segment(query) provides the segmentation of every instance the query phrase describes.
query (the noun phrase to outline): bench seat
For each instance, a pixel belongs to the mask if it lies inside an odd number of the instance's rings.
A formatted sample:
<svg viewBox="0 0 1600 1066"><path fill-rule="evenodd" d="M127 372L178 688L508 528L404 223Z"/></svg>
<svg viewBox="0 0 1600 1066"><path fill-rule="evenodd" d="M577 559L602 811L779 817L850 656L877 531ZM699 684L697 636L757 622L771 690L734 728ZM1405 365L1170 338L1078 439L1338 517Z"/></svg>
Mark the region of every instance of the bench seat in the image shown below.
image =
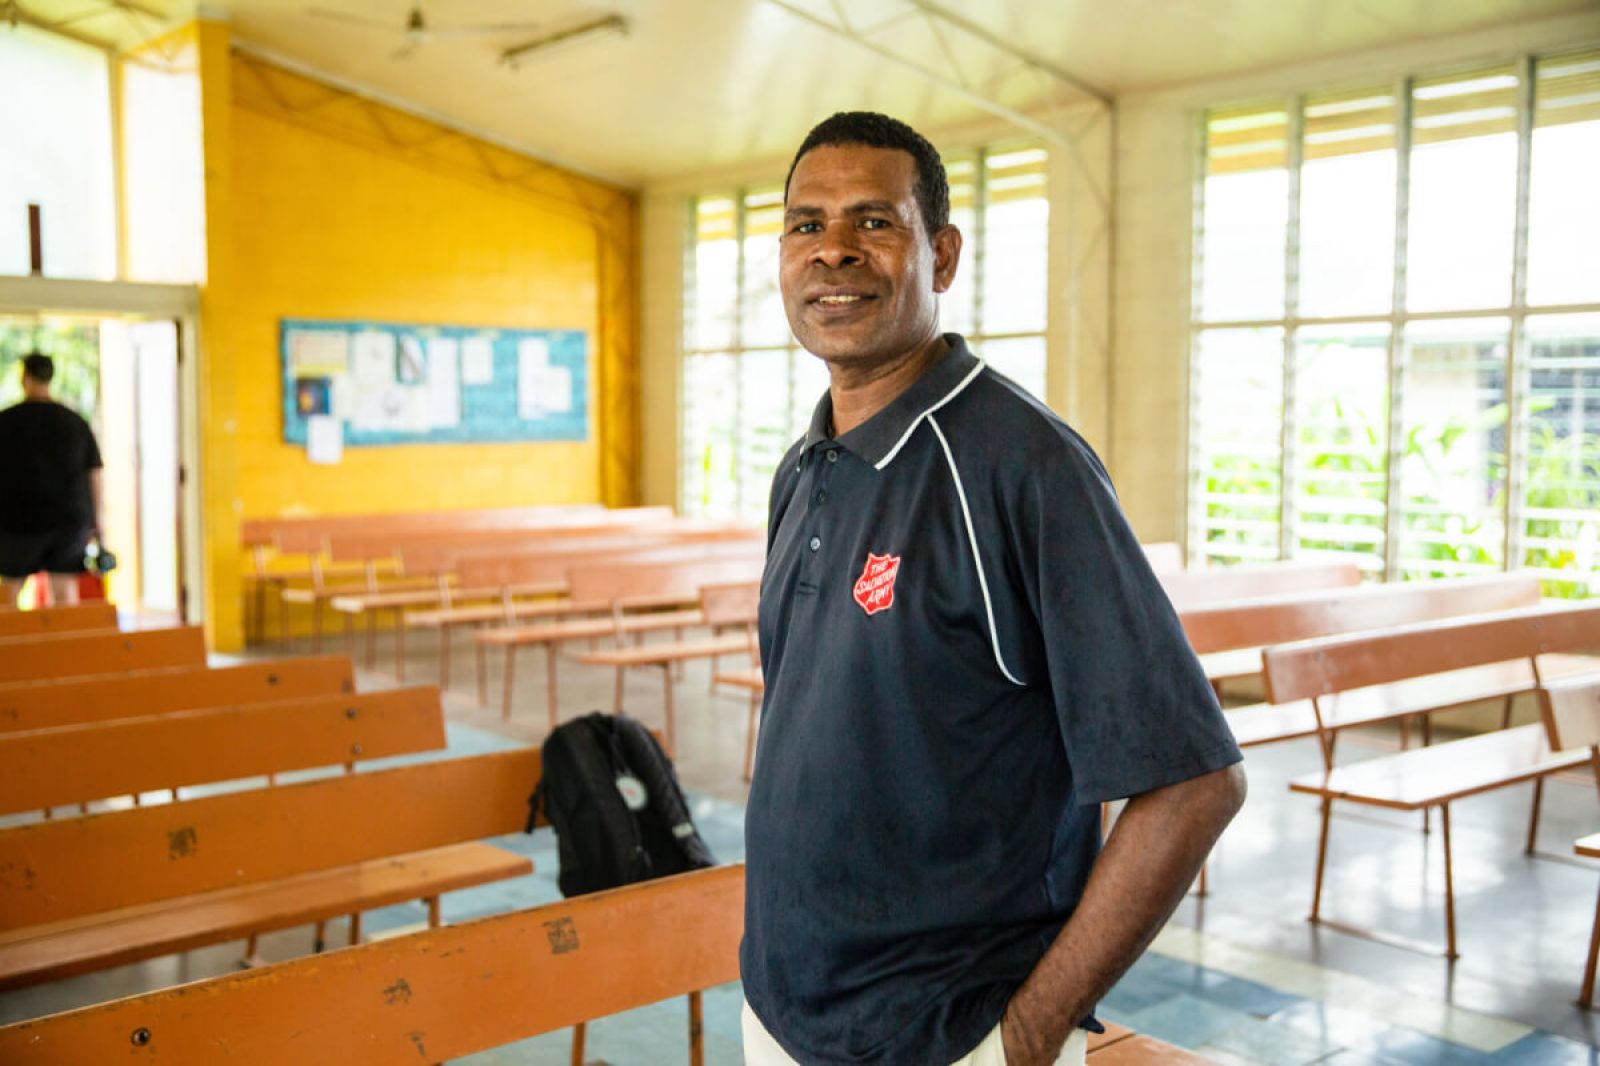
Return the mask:
<svg viewBox="0 0 1600 1066"><path fill-rule="evenodd" d="M438 894L532 873L531 860L487 843L469 842L308 873L279 880L218 890L0 933L0 990L92 971L418 899L435 899Z"/></svg>
<svg viewBox="0 0 1600 1066"><path fill-rule="evenodd" d="M422 628L432 628L456 625L506 622L518 620L555 617L585 611L584 605L576 605L564 599L517 600L508 606L503 603L477 604L461 607L438 608L406 612L404 617L406 625ZM592 605L590 610L604 610L604 605ZM552 593L565 590L551 589ZM529 596L539 593L527 592Z"/></svg>
<svg viewBox="0 0 1600 1066"><path fill-rule="evenodd" d="M1399 752L1295 778L1290 785L1292 791L1397 810L1417 810L1451 802L1488 791L1525 782L1556 772L1588 765L1591 753L1585 748L1553 753L1549 748L1544 726L1538 723Z"/></svg>
<svg viewBox="0 0 1600 1066"><path fill-rule="evenodd" d="M1385 723L1416 714L1450 709L1473 703L1533 692L1538 686L1526 659L1469 667L1320 697L1323 728L1331 732L1355 727ZM1317 715L1308 698L1278 704L1260 703L1223 712L1241 748L1319 735ZM1570 676L1600 669L1600 658L1571 654L1553 654L1539 657L1540 674L1547 679Z"/></svg>
<svg viewBox="0 0 1600 1066"><path fill-rule="evenodd" d="M586 664L618 667L663 666L694 659L749 652L751 639L745 634L739 633L696 640L651 644L589 652L579 656L579 661Z"/></svg>

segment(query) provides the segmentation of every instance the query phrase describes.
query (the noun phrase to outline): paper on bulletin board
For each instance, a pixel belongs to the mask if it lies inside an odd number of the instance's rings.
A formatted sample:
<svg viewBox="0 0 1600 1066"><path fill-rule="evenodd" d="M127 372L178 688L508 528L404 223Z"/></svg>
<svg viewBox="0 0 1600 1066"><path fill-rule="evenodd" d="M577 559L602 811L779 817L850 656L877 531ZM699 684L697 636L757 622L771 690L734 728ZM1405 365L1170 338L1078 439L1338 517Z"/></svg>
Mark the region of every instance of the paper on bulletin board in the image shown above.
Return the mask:
<svg viewBox="0 0 1600 1066"><path fill-rule="evenodd" d="M352 371L357 390L362 393L374 393L383 391L396 383L396 350L395 337L391 333L368 330L356 334L352 346Z"/></svg>
<svg viewBox="0 0 1600 1066"><path fill-rule="evenodd" d="M315 377L329 377L346 373L349 368L349 333L342 331L302 330L291 335L290 342L290 357L293 376L298 378Z"/></svg>
<svg viewBox="0 0 1600 1066"><path fill-rule="evenodd" d="M333 415L319 414L310 416L306 419L307 435L307 457L310 462L321 464L336 464L342 461L343 435L342 421Z"/></svg>
<svg viewBox="0 0 1600 1066"><path fill-rule="evenodd" d="M539 386L549 369L549 344L542 338L523 338L518 344L518 416L525 420L541 418L546 409L541 401Z"/></svg>
<svg viewBox="0 0 1600 1066"><path fill-rule="evenodd" d="M459 353L460 346L454 338L434 337L429 339L427 346L427 378L428 418L429 428L444 428L458 426L461 420L461 381Z"/></svg>
<svg viewBox="0 0 1600 1066"><path fill-rule="evenodd" d="M480 386L493 384L493 345L490 337L480 335L464 338L461 343L461 382L469 386Z"/></svg>

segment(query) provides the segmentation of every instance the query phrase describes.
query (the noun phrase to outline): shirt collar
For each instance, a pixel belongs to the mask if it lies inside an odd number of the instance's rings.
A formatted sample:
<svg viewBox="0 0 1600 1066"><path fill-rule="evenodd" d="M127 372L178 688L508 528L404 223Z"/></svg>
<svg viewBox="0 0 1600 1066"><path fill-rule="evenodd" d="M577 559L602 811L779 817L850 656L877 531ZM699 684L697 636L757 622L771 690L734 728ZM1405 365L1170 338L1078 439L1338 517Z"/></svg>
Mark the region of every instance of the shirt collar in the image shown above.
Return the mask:
<svg viewBox="0 0 1600 1066"><path fill-rule="evenodd" d="M976 375L983 365L959 334L950 333L942 335L948 346L943 356L895 399L865 422L838 438L837 443L880 470L888 465L923 418L957 395ZM802 444L802 455L818 444L831 440L829 430L833 413L831 392L824 392L817 404Z"/></svg>

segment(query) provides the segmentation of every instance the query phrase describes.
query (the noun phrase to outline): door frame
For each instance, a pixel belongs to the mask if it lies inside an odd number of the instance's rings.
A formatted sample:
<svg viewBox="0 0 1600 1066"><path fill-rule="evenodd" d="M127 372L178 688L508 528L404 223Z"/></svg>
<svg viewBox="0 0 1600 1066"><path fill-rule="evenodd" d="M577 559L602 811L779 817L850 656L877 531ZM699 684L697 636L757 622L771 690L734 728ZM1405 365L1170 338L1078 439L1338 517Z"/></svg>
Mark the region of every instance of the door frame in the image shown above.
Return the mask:
<svg viewBox="0 0 1600 1066"><path fill-rule="evenodd" d="M123 315L150 320L172 320L177 328L179 404L179 515L178 562L180 579L179 604L183 622L200 623L199 611L205 602L204 537L202 521L202 470L199 463L198 404L198 336L199 288L191 285L76 280L31 276L0 276L0 312L33 315L57 313Z"/></svg>

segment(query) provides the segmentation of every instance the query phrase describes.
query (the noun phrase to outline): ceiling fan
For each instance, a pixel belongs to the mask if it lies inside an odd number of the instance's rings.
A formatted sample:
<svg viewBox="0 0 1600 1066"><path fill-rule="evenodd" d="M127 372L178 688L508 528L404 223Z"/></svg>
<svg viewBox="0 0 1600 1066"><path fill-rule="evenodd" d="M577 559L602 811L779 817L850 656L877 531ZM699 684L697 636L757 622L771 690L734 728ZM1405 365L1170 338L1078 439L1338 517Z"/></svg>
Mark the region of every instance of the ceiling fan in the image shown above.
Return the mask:
<svg viewBox="0 0 1600 1066"><path fill-rule="evenodd" d="M456 37L488 36L512 32L520 32L537 28L538 23L526 22L438 27L429 22L420 3L411 7L402 24L398 25L391 21L374 19L326 8L315 7L307 9L307 13L317 17L365 28L400 34L406 41L392 56L393 60L408 58L417 48L431 40Z"/></svg>

